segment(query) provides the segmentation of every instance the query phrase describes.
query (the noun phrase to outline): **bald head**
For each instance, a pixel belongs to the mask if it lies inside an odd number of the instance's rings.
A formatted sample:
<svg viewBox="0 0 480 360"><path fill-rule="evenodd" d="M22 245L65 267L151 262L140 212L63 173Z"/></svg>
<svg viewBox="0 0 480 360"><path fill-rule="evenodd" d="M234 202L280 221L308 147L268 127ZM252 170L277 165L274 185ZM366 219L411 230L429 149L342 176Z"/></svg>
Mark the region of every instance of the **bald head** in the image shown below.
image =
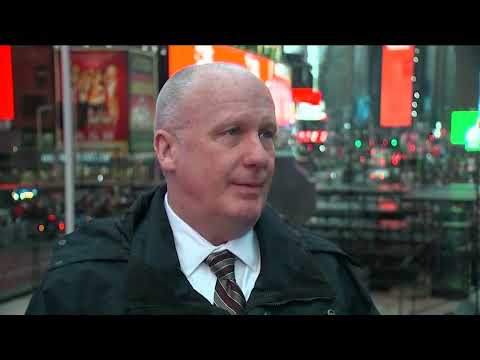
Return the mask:
<svg viewBox="0 0 480 360"><path fill-rule="evenodd" d="M260 86L264 87L270 97L268 90L261 80L244 68L234 64L217 62L206 64L189 66L179 71L167 81L161 90L157 98L155 118L155 126L154 131L161 129L173 131L185 128L190 125L191 117L187 116L182 116L182 111L187 107L189 97L197 97L199 89L205 89L206 85L212 91L226 81L245 80L243 81L255 82Z"/></svg>

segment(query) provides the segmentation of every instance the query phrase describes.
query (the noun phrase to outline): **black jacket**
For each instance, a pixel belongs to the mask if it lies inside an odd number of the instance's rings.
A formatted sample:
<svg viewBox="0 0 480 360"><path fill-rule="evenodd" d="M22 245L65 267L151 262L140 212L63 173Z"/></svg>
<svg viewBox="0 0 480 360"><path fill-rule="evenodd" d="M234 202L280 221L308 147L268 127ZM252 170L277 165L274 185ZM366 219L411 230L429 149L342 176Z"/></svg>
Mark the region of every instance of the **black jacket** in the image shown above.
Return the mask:
<svg viewBox="0 0 480 360"><path fill-rule="evenodd" d="M224 310L213 306L192 288L181 270L175 248L173 236L163 204L166 187L158 187L141 196L121 218L94 220L56 242L53 251L51 263L41 284L34 294L25 314L227 314ZM302 229L297 229L284 223L268 205L255 227L261 253L261 271L246 307L246 314L378 314L370 296L354 274L351 258L332 243Z"/></svg>

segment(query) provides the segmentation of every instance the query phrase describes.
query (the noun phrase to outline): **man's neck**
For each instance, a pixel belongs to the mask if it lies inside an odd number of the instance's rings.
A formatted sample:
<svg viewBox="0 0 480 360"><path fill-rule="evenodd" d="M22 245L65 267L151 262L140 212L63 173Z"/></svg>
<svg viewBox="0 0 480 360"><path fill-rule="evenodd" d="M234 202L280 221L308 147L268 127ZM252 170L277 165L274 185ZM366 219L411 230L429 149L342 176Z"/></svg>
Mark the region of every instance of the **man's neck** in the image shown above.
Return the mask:
<svg viewBox="0 0 480 360"><path fill-rule="evenodd" d="M251 229L251 226L240 224L238 223L234 224L227 219L223 218L208 216L204 212L200 211L201 216L195 216L195 210L193 206L188 208L188 210L184 207L180 206L178 201L176 201L175 195L169 192L167 194L167 203L174 212L175 214L196 231L205 239L213 245L218 246L232 240L242 236Z"/></svg>

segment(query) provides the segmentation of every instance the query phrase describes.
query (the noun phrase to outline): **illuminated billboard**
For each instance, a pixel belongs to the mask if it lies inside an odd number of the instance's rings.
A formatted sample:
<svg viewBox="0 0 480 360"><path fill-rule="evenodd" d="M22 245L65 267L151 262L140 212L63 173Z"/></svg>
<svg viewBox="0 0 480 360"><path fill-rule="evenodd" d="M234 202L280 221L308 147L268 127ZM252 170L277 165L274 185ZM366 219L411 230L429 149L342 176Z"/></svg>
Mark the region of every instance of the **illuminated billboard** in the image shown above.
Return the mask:
<svg viewBox="0 0 480 360"><path fill-rule="evenodd" d="M411 127L412 123L412 98L413 86L412 79L414 68L414 64L413 60L415 47L407 45L396 46L392 45L383 46L382 53L381 85L380 106L380 126L392 128L405 127Z"/></svg>
<svg viewBox="0 0 480 360"><path fill-rule="evenodd" d="M263 81L270 90L275 104L276 118L278 126L284 126L290 124L294 118L294 109L290 79L284 73L288 73L288 69L281 70L281 64L277 64L271 60L262 56L245 51L231 46L201 45L173 45L169 46L168 59L169 76L171 76L186 66L216 62L224 62L233 63L244 67L250 71Z"/></svg>
<svg viewBox="0 0 480 360"><path fill-rule="evenodd" d="M72 51L71 55L72 63L72 78L73 90L72 94L78 131L77 136L81 148L104 149L118 149L122 152L127 152L128 128L128 56L127 52L113 51Z"/></svg>
<svg viewBox="0 0 480 360"><path fill-rule="evenodd" d="M10 121L14 119L14 94L13 83L12 60L12 46L0 45L0 121L4 120Z"/></svg>
<svg viewBox="0 0 480 360"><path fill-rule="evenodd" d="M453 111L451 118L451 129L450 140L453 145L464 145L466 151L480 151L480 130L478 126L478 111Z"/></svg>

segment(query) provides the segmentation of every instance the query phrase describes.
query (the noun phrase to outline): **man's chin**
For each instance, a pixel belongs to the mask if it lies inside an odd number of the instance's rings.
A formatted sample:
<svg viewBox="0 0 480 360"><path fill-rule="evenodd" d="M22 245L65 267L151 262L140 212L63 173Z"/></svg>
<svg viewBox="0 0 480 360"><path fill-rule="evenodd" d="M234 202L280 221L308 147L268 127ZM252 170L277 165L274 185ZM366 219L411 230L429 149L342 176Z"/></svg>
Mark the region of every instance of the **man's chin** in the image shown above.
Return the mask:
<svg viewBox="0 0 480 360"><path fill-rule="evenodd" d="M263 209L263 205L257 205L253 206L251 205L249 206L244 206L234 209L230 212L230 216L235 220L239 222L244 224L249 227L253 227L260 217Z"/></svg>

